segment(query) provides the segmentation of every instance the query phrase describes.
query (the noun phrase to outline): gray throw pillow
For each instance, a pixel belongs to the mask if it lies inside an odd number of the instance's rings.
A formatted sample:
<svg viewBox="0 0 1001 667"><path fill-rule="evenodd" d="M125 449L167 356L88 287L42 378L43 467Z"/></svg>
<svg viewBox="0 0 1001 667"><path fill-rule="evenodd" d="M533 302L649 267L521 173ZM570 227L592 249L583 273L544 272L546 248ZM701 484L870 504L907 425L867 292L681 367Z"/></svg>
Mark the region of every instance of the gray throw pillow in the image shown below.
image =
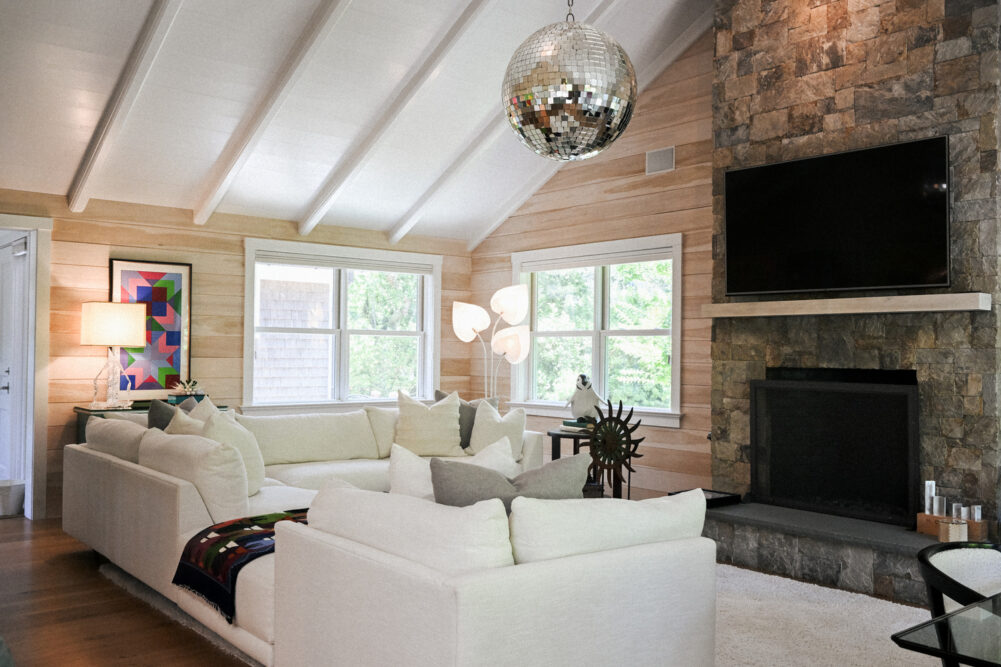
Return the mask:
<svg viewBox="0 0 1001 667"><path fill-rule="evenodd" d="M157 428L164 431L176 412L176 407L158 399L153 399L150 404L147 424L149 428Z"/></svg>
<svg viewBox="0 0 1001 667"><path fill-rule="evenodd" d="M486 399L478 399L468 402L460 398L459 416L460 438L460 445L463 449L467 449L470 445L470 440L475 419L476 407L480 401L485 400L495 408L498 408L498 397L494 397ZM435 389L435 402L439 401L447 397L450 394Z"/></svg>
<svg viewBox="0 0 1001 667"><path fill-rule="evenodd" d="M198 400L191 396L190 396L176 406L179 409L186 413L190 413L192 409L198 405Z"/></svg>
<svg viewBox="0 0 1001 667"><path fill-rule="evenodd" d="M489 498L501 498L509 514L512 500L520 496L544 499L582 498L591 459L590 453L582 453L569 458L562 458L540 467L522 473L512 480L495 471L466 463L433 458L430 463L435 500L439 504L464 507Z"/></svg>

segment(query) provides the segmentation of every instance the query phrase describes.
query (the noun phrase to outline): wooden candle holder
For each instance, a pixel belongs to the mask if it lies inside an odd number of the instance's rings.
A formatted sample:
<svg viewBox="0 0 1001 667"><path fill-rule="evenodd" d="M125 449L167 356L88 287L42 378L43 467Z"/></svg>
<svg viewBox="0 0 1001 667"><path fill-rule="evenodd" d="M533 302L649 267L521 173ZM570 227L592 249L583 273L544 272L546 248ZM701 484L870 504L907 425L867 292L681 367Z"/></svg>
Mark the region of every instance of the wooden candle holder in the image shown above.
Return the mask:
<svg viewBox="0 0 1001 667"><path fill-rule="evenodd" d="M917 517L916 532L929 535L938 539L939 533L939 529L938 522L942 520L951 520L951 517L934 515L925 513L918 513ZM967 524L967 540L973 542L987 541L988 537L988 527L986 521L965 520Z"/></svg>

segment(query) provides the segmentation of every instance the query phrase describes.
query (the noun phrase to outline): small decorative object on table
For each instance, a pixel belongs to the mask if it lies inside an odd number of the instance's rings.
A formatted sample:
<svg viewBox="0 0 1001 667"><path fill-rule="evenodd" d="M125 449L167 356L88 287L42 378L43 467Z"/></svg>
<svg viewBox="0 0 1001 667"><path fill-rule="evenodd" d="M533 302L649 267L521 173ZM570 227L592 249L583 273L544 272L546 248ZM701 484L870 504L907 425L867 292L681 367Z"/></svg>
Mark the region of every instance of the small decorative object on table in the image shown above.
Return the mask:
<svg viewBox="0 0 1001 667"><path fill-rule="evenodd" d="M604 403L594 390L588 376L583 373L577 376L575 392L566 403L564 407L570 407L573 417L578 420L584 419L592 421L596 421L599 416L599 407Z"/></svg>
<svg viewBox="0 0 1001 667"><path fill-rule="evenodd" d="M613 497L622 498L623 467L630 473L627 489L627 498L631 493L631 473L635 471L631 465L631 459L642 457L637 452L638 446L645 438L633 439L632 435L642 423L639 419L635 424L629 424L633 414L632 407L626 416L622 419L623 405L620 400L617 413L613 414L612 401L610 397L607 402L609 407L608 416L605 416L600 407L595 407L600 418L594 428L590 441L592 461L589 471L589 479L600 481L606 476L613 489Z"/></svg>
<svg viewBox="0 0 1001 667"><path fill-rule="evenodd" d="M206 396L203 390L198 388L198 381L194 379L190 379L186 381L179 381L174 385L174 389L180 393L168 395L168 403L173 405L181 403L189 397L193 398L199 402Z"/></svg>

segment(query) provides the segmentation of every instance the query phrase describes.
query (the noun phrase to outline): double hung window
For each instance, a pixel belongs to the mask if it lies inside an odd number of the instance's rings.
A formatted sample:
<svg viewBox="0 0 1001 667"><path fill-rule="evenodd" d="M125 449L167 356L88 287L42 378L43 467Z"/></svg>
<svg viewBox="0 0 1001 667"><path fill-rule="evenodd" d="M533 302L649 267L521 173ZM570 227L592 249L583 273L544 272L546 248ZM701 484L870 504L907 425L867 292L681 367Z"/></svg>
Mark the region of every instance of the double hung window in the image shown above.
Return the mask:
<svg viewBox="0 0 1001 667"><path fill-rule="evenodd" d="M308 244L247 240L247 293L245 336L245 405L305 404L394 400L399 388L416 397L429 397L437 377L437 318L440 289L440 257L428 255Z"/></svg>
<svg viewBox="0 0 1001 667"><path fill-rule="evenodd" d="M530 284L532 297L531 325L532 351L528 363L513 370L514 399L541 414L560 411L572 393L577 374L588 374L598 395L635 407L661 425L678 425L679 397L681 236L677 234L516 253L513 258L516 279Z"/></svg>

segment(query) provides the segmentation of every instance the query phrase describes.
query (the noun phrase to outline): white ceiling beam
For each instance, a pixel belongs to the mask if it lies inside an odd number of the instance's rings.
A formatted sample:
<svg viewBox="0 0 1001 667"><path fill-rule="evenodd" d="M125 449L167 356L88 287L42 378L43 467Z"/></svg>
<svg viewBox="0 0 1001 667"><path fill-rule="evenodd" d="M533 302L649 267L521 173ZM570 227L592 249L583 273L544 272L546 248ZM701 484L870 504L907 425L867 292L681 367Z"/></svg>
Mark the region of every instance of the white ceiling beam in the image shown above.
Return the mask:
<svg viewBox="0 0 1001 667"><path fill-rule="evenodd" d="M464 149L460 154L422 195L389 232L388 239L391 244L397 244L418 223L437 196L449 186L475 158L482 154L490 145L506 131L507 120L501 112L499 120L497 111L490 114L487 121L480 124L471 141L465 144L477 146L471 150Z"/></svg>
<svg viewBox="0 0 1001 667"><path fill-rule="evenodd" d="M378 141L399 116L421 87L432 78L441 62L472 24L474 19L492 0L471 0L441 38L434 41L436 46L412 71L399 88L399 92L383 106L385 112L374 122L366 135L351 148L330 174L309 206L299 225L299 235L308 235L329 210L352 175L363 166Z"/></svg>
<svg viewBox="0 0 1001 667"><path fill-rule="evenodd" d="M193 218L196 224L203 225L222 201L235 179L263 136L268 126L280 110L293 88L317 53L327 37L350 6L352 0L323 0L309 20L306 28L290 50L284 62L275 75L270 85L250 115L244 119L233 134L211 170L206 185L196 201Z"/></svg>
<svg viewBox="0 0 1001 667"><path fill-rule="evenodd" d="M90 200L89 190L95 174L104 162L121 130L124 126L163 45L166 37L182 5L183 0L154 0L142 27L75 174L67 195L69 209L74 212L82 212Z"/></svg>

